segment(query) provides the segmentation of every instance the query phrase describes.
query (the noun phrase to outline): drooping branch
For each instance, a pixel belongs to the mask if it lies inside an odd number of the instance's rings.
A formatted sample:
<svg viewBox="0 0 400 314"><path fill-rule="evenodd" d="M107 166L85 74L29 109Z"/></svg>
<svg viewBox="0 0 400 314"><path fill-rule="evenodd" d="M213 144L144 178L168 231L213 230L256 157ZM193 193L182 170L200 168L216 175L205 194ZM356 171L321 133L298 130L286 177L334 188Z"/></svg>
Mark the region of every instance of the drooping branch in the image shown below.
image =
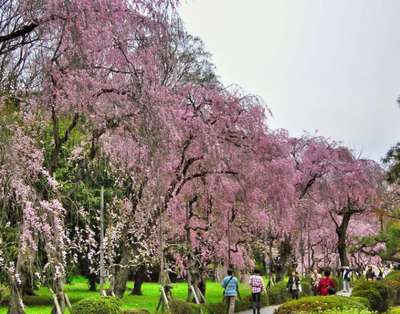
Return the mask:
<svg viewBox="0 0 400 314"><path fill-rule="evenodd" d="M0 43L2 43L19 38L27 35L34 31L39 25L36 23L32 22L32 23L22 26L21 28L6 35L0 36Z"/></svg>

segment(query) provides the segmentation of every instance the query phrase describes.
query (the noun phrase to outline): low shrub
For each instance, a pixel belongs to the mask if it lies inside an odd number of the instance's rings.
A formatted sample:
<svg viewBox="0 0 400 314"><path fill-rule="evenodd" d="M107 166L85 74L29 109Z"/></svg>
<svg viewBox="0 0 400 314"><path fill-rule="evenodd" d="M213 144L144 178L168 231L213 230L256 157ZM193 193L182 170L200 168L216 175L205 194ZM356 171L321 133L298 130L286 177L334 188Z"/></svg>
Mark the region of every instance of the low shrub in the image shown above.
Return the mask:
<svg viewBox="0 0 400 314"><path fill-rule="evenodd" d="M386 276L384 281L391 289L391 301L392 305L400 305L400 271L393 271Z"/></svg>
<svg viewBox="0 0 400 314"><path fill-rule="evenodd" d="M176 314L200 314L202 306L200 305L195 304L179 300L175 300L170 303L170 307L171 313Z"/></svg>
<svg viewBox="0 0 400 314"><path fill-rule="evenodd" d="M129 310L125 310L124 309L123 314L149 314L151 313L147 310L143 309L127 309Z"/></svg>
<svg viewBox="0 0 400 314"><path fill-rule="evenodd" d="M393 271L389 273L385 278L385 280L391 280L400 281L400 271Z"/></svg>
<svg viewBox="0 0 400 314"><path fill-rule="evenodd" d="M302 288L302 292L301 295L304 296L308 296L312 295L312 286L311 281L307 280L302 280L301 283Z"/></svg>
<svg viewBox="0 0 400 314"><path fill-rule="evenodd" d="M251 301L251 296L247 296L241 299L236 299L235 306L235 311L239 312L240 311L245 311L251 308L252 300ZM227 306L223 303L219 303L215 304L209 304L206 306L207 310L207 313L212 314L217 314L224 313L225 311L225 306ZM262 306L266 306L268 301L266 296L264 295L263 294L261 300Z"/></svg>
<svg viewBox="0 0 400 314"><path fill-rule="evenodd" d="M207 313L212 314L220 314L225 312L225 304L221 303L217 303L213 304L209 304L206 306L207 312Z"/></svg>
<svg viewBox="0 0 400 314"><path fill-rule="evenodd" d="M385 283L390 287L391 295L390 300L391 298L391 304L394 305L400 305L400 281L392 280L385 280Z"/></svg>
<svg viewBox="0 0 400 314"><path fill-rule="evenodd" d="M109 297L100 297L102 298L84 299L72 305L71 314L122 314L123 312L121 308L121 301L115 298Z"/></svg>
<svg viewBox="0 0 400 314"><path fill-rule="evenodd" d="M23 301L25 305L30 306L38 306L53 305L53 300L50 296L40 295L26 295L23 297Z"/></svg>
<svg viewBox="0 0 400 314"><path fill-rule="evenodd" d="M274 305L275 304L281 304L291 299L291 296L287 289L287 284L285 281L281 281L276 284L269 289L268 290L268 304ZM302 286L304 285L302 282Z"/></svg>
<svg viewBox="0 0 400 314"><path fill-rule="evenodd" d="M328 310L316 312L306 313L307 312L299 313L300 314L374 314L374 312L369 311L371 310L348 309L328 309Z"/></svg>
<svg viewBox="0 0 400 314"><path fill-rule="evenodd" d="M391 288L389 286L384 280L378 281L364 281L364 280L356 283L352 292L352 296L361 297L368 299L369 303L369 309L380 312L385 312L388 308L391 302L390 298L392 294Z"/></svg>
<svg viewBox="0 0 400 314"><path fill-rule="evenodd" d="M307 297L297 300L290 301L284 304L275 311L275 314L284 314L303 313L322 312L328 310L344 310L348 309L363 310L369 309L358 299L351 298L347 297L337 296L314 296L312 297Z"/></svg>
<svg viewBox="0 0 400 314"><path fill-rule="evenodd" d="M385 300L383 300L381 296L377 290L375 289L370 289L366 290L361 290L354 292L353 292L352 296L361 297L367 299L369 303L368 307L372 310L380 312L383 312L386 307L387 310L387 305Z"/></svg>
<svg viewBox="0 0 400 314"><path fill-rule="evenodd" d="M8 303L10 292L9 288L5 286L0 284L0 305L2 305L6 303Z"/></svg>
<svg viewBox="0 0 400 314"><path fill-rule="evenodd" d="M365 308L370 308L370 304L369 300L363 297L352 296L351 299L352 299L357 302L365 306Z"/></svg>

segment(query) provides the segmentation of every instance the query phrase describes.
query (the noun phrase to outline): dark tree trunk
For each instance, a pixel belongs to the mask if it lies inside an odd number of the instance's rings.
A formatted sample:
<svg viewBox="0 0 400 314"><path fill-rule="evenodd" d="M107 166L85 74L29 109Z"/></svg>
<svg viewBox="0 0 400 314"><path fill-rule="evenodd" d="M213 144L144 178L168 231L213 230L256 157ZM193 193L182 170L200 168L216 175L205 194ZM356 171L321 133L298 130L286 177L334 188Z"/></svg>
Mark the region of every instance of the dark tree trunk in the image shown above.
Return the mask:
<svg viewBox="0 0 400 314"><path fill-rule="evenodd" d="M133 295L143 295L142 290L142 285L145 280L146 276L144 267L140 267L136 272L134 278L134 285L133 289L131 293Z"/></svg>
<svg viewBox="0 0 400 314"><path fill-rule="evenodd" d="M96 291L96 287L97 277L95 274L89 274L88 277L89 291L93 291L94 292Z"/></svg>
<svg viewBox="0 0 400 314"><path fill-rule="evenodd" d="M26 274L26 278L25 285L22 287L23 291L23 295L25 295L34 296L35 294L34 290L38 287L35 287L33 279L30 273L28 273Z"/></svg>
<svg viewBox="0 0 400 314"><path fill-rule="evenodd" d="M291 241L290 237L285 237L283 241L280 243L279 252L279 265L277 265L276 274L276 281L278 282L284 279L285 275L288 273L289 269L292 265L289 265L290 259L292 252L292 248Z"/></svg>
<svg viewBox="0 0 400 314"><path fill-rule="evenodd" d="M199 279L196 284L197 286L197 287L201 293L205 298L206 294L206 279L201 273ZM201 300L201 303L203 303L203 300Z"/></svg>
<svg viewBox="0 0 400 314"><path fill-rule="evenodd" d="M341 266L349 266L349 263L347 255L347 243L346 245L347 232L349 224L351 217L351 213L344 213L343 216L341 224L336 228L336 232L338 237L338 242L337 247Z"/></svg>

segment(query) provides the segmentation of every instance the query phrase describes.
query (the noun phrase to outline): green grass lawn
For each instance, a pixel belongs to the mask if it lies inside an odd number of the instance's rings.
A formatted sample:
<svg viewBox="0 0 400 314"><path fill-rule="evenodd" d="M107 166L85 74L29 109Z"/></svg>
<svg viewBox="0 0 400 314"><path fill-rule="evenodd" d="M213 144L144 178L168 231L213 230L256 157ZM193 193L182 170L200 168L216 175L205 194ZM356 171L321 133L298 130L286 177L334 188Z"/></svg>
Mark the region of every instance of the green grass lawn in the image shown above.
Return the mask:
<svg viewBox="0 0 400 314"><path fill-rule="evenodd" d="M154 312L157 305L160 293L159 285L155 283L143 283L143 296L134 296L129 293L133 286L133 282L128 282L128 289L123 298L123 308L127 309L132 308L142 308ZM88 285L86 279L82 277L77 277L73 279L72 284L65 286L65 290L72 303L73 303L85 298L95 297L99 296L98 292L92 292L88 291ZM206 296L208 303L218 303L222 301L222 290L220 283L212 282L207 282ZM187 283L175 283L172 292L174 298L184 300L187 295ZM36 306L27 306L26 312L30 314L47 314L51 312L52 305L38 305ZM49 291L45 288L40 288L37 292L38 296L40 296L42 300L41 304L51 304L52 300ZM242 284L240 287L241 295L244 296L250 295L250 289L247 284ZM6 314L8 310L4 307L0 307L0 314Z"/></svg>

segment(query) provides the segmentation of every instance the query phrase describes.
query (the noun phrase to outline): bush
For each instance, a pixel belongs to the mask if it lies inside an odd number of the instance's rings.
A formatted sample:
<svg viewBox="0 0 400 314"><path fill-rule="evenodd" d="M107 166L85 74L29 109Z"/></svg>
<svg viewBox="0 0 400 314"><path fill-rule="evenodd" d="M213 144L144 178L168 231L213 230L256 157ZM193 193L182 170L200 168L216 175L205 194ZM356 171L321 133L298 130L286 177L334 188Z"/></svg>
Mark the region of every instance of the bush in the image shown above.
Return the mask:
<svg viewBox="0 0 400 314"><path fill-rule="evenodd" d="M321 312L327 310L340 310L353 309L361 311L362 310L367 310L367 307L361 302L357 299L347 297L337 296L314 296L312 297L307 297L297 300L290 301L284 304L275 311L275 314L281 314L304 313Z"/></svg>
<svg viewBox="0 0 400 314"><path fill-rule="evenodd" d="M9 288L5 286L0 284L0 305L7 303L9 299L10 292Z"/></svg>
<svg viewBox="0 0 400 314"><path fill-rule="evenodd" d="M320 312L304 313L300 313L303 314L317 314L321 313L322 314L373 314L375 313L368 310L350 309L331 309L324 311Z"/></svg>
<svg viewBox="0 0 400 314"><path fill-rule="evenodd" d="M218 303L214 304L208 304L206 308L207 308L207 313L212 314L218 314L225 313L225 305L222 303Z"/></svg>
<svg viewBox="0 0 400 314"><path fill-rule="evenodd" d="M147 310L143 309L127 309L129 310L125 310L124 309L123 314L149 314L151 313Z"/></svg>
<svg viewBox="0 0 400 314"><path fill-rule="evenodd" d="M302 288L302 292L301 295L304 296L308 296L312 295L312 285L310 280L302 280L301 283Z"/></svg>
<svg viewBox="0 0 400 314"><path fill-rule="evenodd" d="M200 305L194 304L179 300L175 300L170 303L170 307L171 313L176 314L200 314L202 306Z"/></svg>
<svg viewBox="0 0 400 314"><path fill-rule="evenodd" d="M281 304L291 299L291 296L287 290L287 283L284 281L280 281L282 282L279 282L269 289L268 290L268 304L274 305L275 304Z"/></svg>
<svg viewBox="0 0 400 314"><path fill-rule="evenodd" d="M246 296L240 300L236 298L235 307L235 311L239 312L240 311L245 311L251 308L252 301L251 296ZM206 306L207 310L207 313L212 314L220 314L225 312L225 304L223 303L219 303L215 304L209 304ZM261 300L262 306L266 306L268 301L266 296L264 295L263 294Z"/></svg>
<svg viewBox="0 0 400 314"><path fill-rule="evenodd" d="M109 297L101 297L103 298L84 299L72 305L71 314L122 314L123 312L121 308L121 301L115 298Z"/></svg>
<svg viewBox="0 0 400 314"><path fill-rule="evenodd" d="M359 281L355 286L351 295L361 297L368 299L370 305L369 308L374 311L383 312L387 310L389 306L390 302L390 297L392 294L391 289L388 284L383 281Z"/></svg>
<svg viewBox="0 0 400 314"><path fill-rule="evenodd" d="M25 305L32 306L38 306L53 305L53 300L50 296L40 295L26 295L23 297L23 301Z"/></svg>
<svg viewBox="0 0 400 314"><path fill-rule="evenodd" d="M394 305L400 305L400 281L394 280L388 279L390 280L385 280L385 283L390 287L391 297L390 295L391 304Z"/></svg>
<svg viewBox="0 0 400 314"><path fill-rule="evenodd" d="M369 309L380 312L381 312L385 311L381 309L387 308L386 302L382 298L378 291L374 289L370 289L368 290L360 290L356 292L353 292L353 296L361 297L367 299L369 302Z"/></svg>
<svg viewBox="0 0 400 314"><path fill-rule="evenodd" d="M391 289L391 303L394 305L400 305L400 271L394 271L390 273L385 277L384 281Z"/></svg>
<svg viewBox="0 0 400 314"><path fill-rule="evenodd" d="M385 280L391 280L400 281L400 271L393 271L389 273L385 278Z"/></svg>

